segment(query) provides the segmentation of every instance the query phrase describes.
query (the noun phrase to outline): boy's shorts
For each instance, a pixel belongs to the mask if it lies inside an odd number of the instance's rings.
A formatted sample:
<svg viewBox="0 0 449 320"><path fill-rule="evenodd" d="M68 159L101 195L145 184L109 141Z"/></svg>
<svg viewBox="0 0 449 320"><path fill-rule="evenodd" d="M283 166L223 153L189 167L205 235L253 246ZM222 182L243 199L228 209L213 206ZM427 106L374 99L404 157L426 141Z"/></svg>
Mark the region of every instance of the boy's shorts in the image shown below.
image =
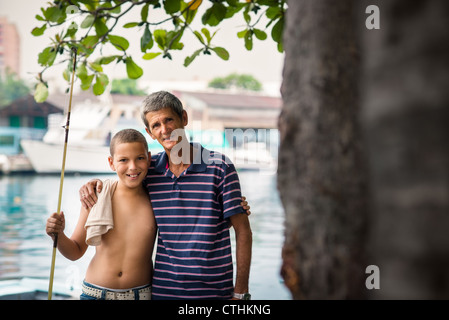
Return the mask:
<svg viewBox="0 0 449 320"><path fill-rule="evenodd" d="M151 300L151 286L150 284L142 286L129 289L112 289L99 286L91 284L83 280L82 289L82 293L80 296L80 300Z"/></svg>

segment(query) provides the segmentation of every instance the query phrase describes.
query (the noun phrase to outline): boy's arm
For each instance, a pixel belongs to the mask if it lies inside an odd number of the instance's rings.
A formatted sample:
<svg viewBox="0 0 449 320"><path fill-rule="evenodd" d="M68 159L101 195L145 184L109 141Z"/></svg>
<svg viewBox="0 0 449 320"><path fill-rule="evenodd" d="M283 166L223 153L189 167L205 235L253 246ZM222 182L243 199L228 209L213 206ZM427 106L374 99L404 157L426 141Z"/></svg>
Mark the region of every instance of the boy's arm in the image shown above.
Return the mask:
<svg viewBox="0 0 449 320"><path fill-rule="evenodd" d="M234 214L230 219L235 230L236 240L236 260L237 268L236 281L234 291L235 293L239 293L241 294L249 292L249 277L251 260L252 242L252 233L247 215L243 213L244 214Z"/></svg>
<svg viewBox="0 0 449 320"><path fill-rule="evenodd" d="M58 233L58 241L57 245L58 249L63 256L73 261L78 259L82 257L87 249L87 245L85 242L86 232L84 228L85 223L89 212L87 209L82 208L80 214L78 222L74 232L70 238L67 237L64 232L65 224L65 220L63 212L59 214L53 213L47 221L46 230L47 234L53 238L53 233Z"/></svg>

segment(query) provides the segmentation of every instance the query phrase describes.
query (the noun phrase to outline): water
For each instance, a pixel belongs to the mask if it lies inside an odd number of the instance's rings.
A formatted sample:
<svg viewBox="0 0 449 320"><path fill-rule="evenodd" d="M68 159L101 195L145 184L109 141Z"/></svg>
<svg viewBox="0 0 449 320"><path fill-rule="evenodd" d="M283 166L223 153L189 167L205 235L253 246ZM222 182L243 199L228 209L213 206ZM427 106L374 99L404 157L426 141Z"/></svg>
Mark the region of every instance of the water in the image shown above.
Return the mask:
<svg viewBox="0 0 449 320"><path fill-rule="evenodd" d="M52 248L52 242L45 232L46 220L51 212L56 212L60 179L59 175L14 175L10 176L0 176L0 279L30 277L49 279ZM256 171L243 171L239 173L243 193L250 205L252 214L250 220L253 233L253 247L250 280L250 289L253 299L270 300L285 300L292 298L283 284L279 273L281 262L281 251L284 235L284 214L276 187L276 176L263 174ZM78 199L79 187L93 177L103 179L112 175L86 175L76 176L65 176L62 205L66 220L65 234L71 235L75 227L81 205ZM90 247L82 258L73 262L57 253L54 281L70 287L79 288L90 260L94 253L94 249ZM235 262L235 243L233 235L233 253Z"/></svg>

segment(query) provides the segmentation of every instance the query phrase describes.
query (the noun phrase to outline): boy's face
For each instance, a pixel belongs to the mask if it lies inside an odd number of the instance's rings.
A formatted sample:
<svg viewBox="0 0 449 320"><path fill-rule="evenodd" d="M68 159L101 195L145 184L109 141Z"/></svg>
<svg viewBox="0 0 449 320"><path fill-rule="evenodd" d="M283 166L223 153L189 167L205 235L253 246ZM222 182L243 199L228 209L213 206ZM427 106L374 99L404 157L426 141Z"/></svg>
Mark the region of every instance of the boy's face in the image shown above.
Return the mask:
<svg viewBox="0 0 449 320"><path fill-rule="evenodd" d="M141 142L134 142L130 143L118 143L115 147L114 155L108 157L109 164L112 170L116 172L120 180L129 188L140 187L142 182L146 175L150 164L151 154L146 152L145 148Z"/></svg>
<svg viewBox="0 0 449 320"><path fill-rule="evenodd" d="M175 132L173 131L177 129L184 129L188 122L187 113L183 110L183 115L181 119L171 108L167 107L162 109L158 111L149 112L145 115L149 125L149 128L146 128L147 133L154 139L158 141L166 150L170 150L178 143L181 136L184 136L179 132ZM174 132L174 136L179 138L177 139L171 139L172 132Z"/></svg>

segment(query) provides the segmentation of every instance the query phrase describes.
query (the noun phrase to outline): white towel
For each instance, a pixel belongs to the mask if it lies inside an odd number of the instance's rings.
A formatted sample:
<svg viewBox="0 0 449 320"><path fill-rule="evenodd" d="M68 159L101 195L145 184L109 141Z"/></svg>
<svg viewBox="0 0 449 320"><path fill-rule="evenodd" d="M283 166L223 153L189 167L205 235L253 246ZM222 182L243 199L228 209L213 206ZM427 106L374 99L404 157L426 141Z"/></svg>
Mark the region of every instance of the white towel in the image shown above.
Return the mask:
<svg viewBox="0 0 449 320"><path fill-rule="evenodd" d="M88 216L87 220L85 224L86 234L86 244L93 246L97 246L101 244L101 236L108 232L114 225L113 221L112 204L112 197L117 185L118 180L105 180L103 183L103 188L101 192L96 194L98 199L96 203L92 208Z"/></svg>

